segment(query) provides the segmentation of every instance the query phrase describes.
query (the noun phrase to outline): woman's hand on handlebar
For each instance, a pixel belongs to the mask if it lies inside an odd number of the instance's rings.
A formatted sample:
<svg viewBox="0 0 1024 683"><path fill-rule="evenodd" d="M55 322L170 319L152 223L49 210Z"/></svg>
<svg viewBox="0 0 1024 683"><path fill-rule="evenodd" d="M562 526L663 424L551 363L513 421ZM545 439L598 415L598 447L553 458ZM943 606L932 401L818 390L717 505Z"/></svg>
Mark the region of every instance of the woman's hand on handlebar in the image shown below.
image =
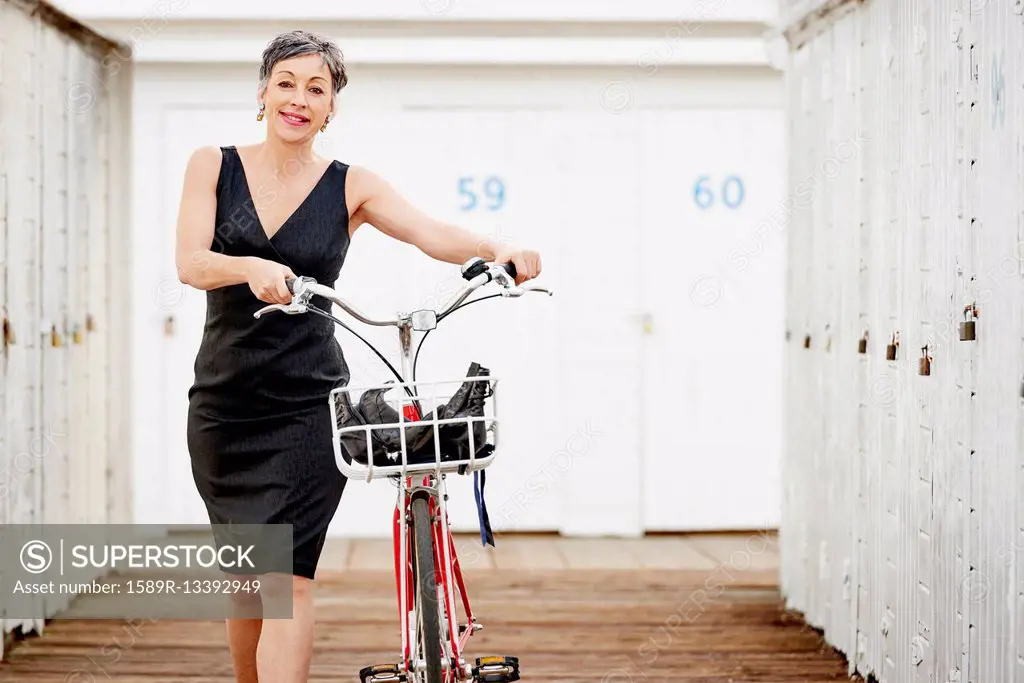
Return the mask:
<svg viewBox="0 0 1024 683"><path fill-rule="evenodd" d="M248 264L247 273L247 281L251 291L259 300L269 304L289 304L293 297L285 280L297 277L288 266L256 257L252 257Z"/></svg>
<svg viewBox="0 0 1024 683"><path fill-rule="evenodd" d="M501 264L512 263L516 269L514 279L517 286L537 277L541 272L541 258L538 251L517 248L506 245L499 245L495 250L494 263Z"/></svg>

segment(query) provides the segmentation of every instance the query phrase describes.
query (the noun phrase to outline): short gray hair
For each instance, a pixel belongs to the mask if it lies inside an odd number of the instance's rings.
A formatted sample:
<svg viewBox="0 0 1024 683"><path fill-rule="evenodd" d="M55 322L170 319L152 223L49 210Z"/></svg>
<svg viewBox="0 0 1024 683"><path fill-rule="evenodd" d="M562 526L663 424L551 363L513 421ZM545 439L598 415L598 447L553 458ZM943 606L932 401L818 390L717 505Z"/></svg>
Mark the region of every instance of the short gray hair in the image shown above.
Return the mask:
<svg viewBox="0 0 1024 683"><path fill-rule="evenodd" d="M280 34L271 40L263 51L260 72L260 84L261 90L266 88L273 68L280 61L308 54L319 54L330 71L334 95L338 94L348 81L341 51L332 41L318 34L301 30L296 30Z"/></svg>

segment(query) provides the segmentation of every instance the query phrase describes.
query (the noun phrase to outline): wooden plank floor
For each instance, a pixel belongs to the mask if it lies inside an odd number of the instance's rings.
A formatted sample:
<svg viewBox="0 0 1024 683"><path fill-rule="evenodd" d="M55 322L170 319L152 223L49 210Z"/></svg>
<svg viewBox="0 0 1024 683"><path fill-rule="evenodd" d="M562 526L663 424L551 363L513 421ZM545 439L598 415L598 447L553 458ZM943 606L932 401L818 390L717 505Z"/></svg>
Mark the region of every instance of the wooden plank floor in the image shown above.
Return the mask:
<svg viewBox="0 0 1024 683"><path fill-rule="evenodd" d="M808 682L847 680L845 661L796 615L785 613L777 588L778 553L776 539L757 534L645 538L636 540L498 536L496 548L481 549L478 537L457 538L474 609L485 628L470 641L469 656L512 654L521 658L523 679L613 683L657 683L661 681ZM233 681L221 622L145 621L133 626L117 621L54 621L50 623L44 635L19 641L0 668L0 682L36 683L155 682L226 683ZM362 541L330 542L317 590L318 624L311 680L315 681L355 681L362 665L394 661L398 645L395 598L388 543Z"/></svg>

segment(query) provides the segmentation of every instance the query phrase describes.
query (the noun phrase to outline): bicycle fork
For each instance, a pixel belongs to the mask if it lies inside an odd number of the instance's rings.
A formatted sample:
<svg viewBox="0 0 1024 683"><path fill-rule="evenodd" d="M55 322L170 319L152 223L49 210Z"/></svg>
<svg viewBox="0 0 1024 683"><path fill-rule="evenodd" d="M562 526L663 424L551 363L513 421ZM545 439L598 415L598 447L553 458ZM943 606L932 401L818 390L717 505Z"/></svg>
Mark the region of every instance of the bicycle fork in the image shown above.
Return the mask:
<svg viewBox="0 0 1024 683"><path fill-rule="evenodd" d="M444 501L446 496L443 480L439 481L432 475L428 475L416 484L410 476L400 491L393 518L394 550L398 608L402 633L402 657L410 671L414 671L419 663L412 660L417 640L415 613L416 585L412 563L413 540L409 524L409 514L412 498L415 493L428 495L436 596L440 621L442 648L442 664L446 681L464 680L473 677L472 670L465 663L462 653L472 633L482 628L473 615L457 555ZM466 625L459 625L456 604L456 589L461 600L467 621Z"/></svg>

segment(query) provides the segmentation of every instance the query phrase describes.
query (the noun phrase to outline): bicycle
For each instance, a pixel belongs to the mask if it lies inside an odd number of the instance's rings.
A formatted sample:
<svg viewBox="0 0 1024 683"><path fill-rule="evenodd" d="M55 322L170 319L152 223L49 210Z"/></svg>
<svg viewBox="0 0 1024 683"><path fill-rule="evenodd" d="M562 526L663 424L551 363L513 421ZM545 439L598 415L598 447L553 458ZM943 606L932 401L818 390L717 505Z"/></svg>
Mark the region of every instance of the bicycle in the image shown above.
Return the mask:
<svg viewBox="0 0 1024 683"><path fill-rule="evenodd" d="M444 318L464 306L497 296L516 297L532 291L553 295L547 288L516 286L514 264L489 264L476 257L464 263L460 271L467 284L440 310L422 309L384 320L369 318L346 301L333 289L304 277L288 280L292 303L267 305L254 313L257 318L273 310L295 315L310 312L329 318L361 339L387 366L398 381L367 387L337 387L330 394L334 450L339 467L349 479L391 479L399 489L393 519L394 560L401 636L401 654L397 663L366 666L360 672L361 683L449 683L471 680L487 683L504 683L520 679L519 658L512 656L477 657L472 667L463 656L470 637L483 627L472 611L448 522L446 475L473 473L482 540L486 544L490 531L483 499L484 469L494 461L497 444L496 378L474 363L464 378L425 382L416 379L416 366L424 339ZM365 325L397 327L401 357L401 373L373 345L345 323L312 302L318 296L338 306ZM499 293L466 300L476 290L492 281L501 287ZM384 390L401 390L398 411L380 399ZM359 412L370 391L375 420L366 419L369 409ZM470 408L461 412L449 410L459 395ZM451 395L438 393L439 387L454 384L460 387ZM460 624L456 607L456 588L462 604L464 621ZM417 331L423 333L413 354L413 336ZM362 392L359 404L352 404L351 393ZM356 437L362 432L367 448L362 450ZM425 412L424 401L434 408Z"/></svg>

